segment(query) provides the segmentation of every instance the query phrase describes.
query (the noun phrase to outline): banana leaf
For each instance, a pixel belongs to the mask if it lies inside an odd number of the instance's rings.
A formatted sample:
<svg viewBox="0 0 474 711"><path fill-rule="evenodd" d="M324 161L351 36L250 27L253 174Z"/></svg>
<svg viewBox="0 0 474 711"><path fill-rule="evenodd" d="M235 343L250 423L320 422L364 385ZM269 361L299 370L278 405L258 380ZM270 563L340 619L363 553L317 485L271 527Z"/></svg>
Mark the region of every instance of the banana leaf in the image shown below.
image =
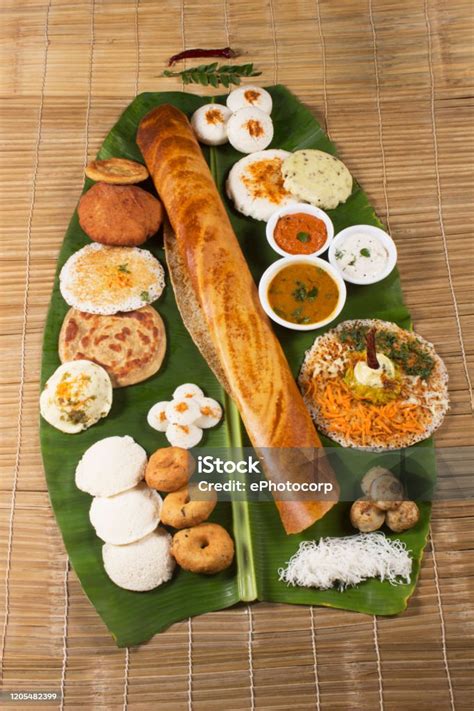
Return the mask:
<svg viewBox="0 0 474 711"><path fill-rule="evenodd" d="M341 592L289 587L278 579L278 570L291 557L302 540L353 533L348 518L349 503L339 503L324 518L300 535L286 536L272 502L220 502L211 518L233 532L237 554L233 567L215 576L194 575L179 568L170 582L148 593L134 593L119 588L105 575L101 555L102 542L97 538L87 516L92 498L75 488L74 469L85 450L101 437L129 434L150 453L167 444L165 436L147 427L146 414L157 400L168 399L179 384L191 380L225 405L226 416L218 427L207 431L203 443L206 447L235 449L250 444L235 407L220 386L183 325L169 281L163 295L155 305L166 325L168 348L164 363L157 375L138 385L115 390L111 413L92 428L73 436L61 433L42 420L40 426L42 454L51 502L70 560L86 594L120 646L139 644L180 619L255 599L288 603L322 605L380 615L401 613L414 589L429 528L430 504L421 504L421 519L414 529L398 535L412 552L414 563L411 584L395 586L373 579ZM203 149L256 282L276 256L264 238L265 225L237 214L225 196L224 184L229 168L242 156L229 145ZM142 93L129 105L104 141L97 157L122 157L144 162L135 141L139 121L152 107L170 102L189 115L210 98L177 92ZM273 116L275 132L272 146L287 149L318 148L335 154L335 148L309 110L283 86L270 87L274 105ZM398 271L394 270L383 282L367 287L349 286L347 303L338 320L353 318L381 318L409 328L411 319L403 301ZM60 254L44 335L42 366L42 385L60 363L57 350L59 331L68 308L59 291L58 274L66 259L90 241L80 228L76 211L69 224ZM347 202L331 212L336 232L352 224L382 225L358 183ZM275 326L295 377L305 352L320 332L292 332ZM416 457L419 466L432 478L436 477L433 447L424 445ZM145 245L166 266L161 240L156 237ZM350 473L356 480L376 459L376 455L364 454L364 466ZM86 178L84 192L93 183ZM153 192L150 180L143 186ZM216 97L216 102L225 103L225 97ZM327 439L324 446L336 446Z"/></svg>

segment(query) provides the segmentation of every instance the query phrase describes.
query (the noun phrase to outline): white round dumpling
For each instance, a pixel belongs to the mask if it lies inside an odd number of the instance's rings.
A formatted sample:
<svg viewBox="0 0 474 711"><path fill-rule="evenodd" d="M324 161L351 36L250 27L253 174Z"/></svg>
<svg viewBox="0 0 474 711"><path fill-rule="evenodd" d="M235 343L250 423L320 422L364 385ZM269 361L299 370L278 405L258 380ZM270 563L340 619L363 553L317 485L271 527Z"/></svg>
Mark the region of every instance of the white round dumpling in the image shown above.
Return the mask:
<svg viewBox="0 0 474 711"><path fill-rule="evenodd" d="M257 108L270 116L272 109L272 98L268 91L260 87L252 85L235 88L228 96L226 102L229 109L233 112L235 112L242 108L249 107Z"/></svg>
<svg viewBox="0 0 474 711"><path fill-rule="evenodd" d="M161 401L152 406L152 407L149 411L147 417L147 421L150 426L154 429L160 432L165 432L167 428L169 423L166 417L166 408L170 402L166 401Z"/></svg>
<svg viewBox="0 0 474 711"><path fill-rule="evenodd" d="M166 406L166 417L169 423L172 424L188 425L193 424L200 415L200 411L198 401L193 398L184 398L180 399L174 399Z"/></svg>
<svg viewBox="0 0 474 711"><path fill-rule="evenodd" d="M176 388L173 394L173 399L179 400L185 398L201 398L205 396L201 388L194 384L190 383L184 383Z"/></svg>
<svg viewBox="0 0 474 711"><path fill-rule="evenodd" d="M159 523L162 503L162 498L156 491L149 488L143 482L134 488L123 492L111 497L95 497L92 502L89 514L90 520L97 534L104 542L119 545L131 543L140 539L155 529Z"/></svg>
<svg viewBox="0 0 474 711"><path fill-rule="evenodd" d="M191 119L191 124L199 141L205 144L213 146L220 145L226 143L228 139L227 134L227 122L232 113L230 109L215 103L211 103L201 107L194 112Z"/></svg>
<svg viewBox="0 0 474 711"><path fill-rule="evenodd" d="M264 150L272 141L274 132L272 120L269 115L257 108L248 107L240 109L229 118L227 125L228 139L232 146L240 152L248 154Z"/></svg>
<svg viewBox="0 0 474 711"><path fill-rule="evenodd" d="M193 423L198 427L206 429L216 426L222 418L222 407L216 400L207 397L201 399L199 402L200 417Z"/></svg>
<svg viewBox="0 0 474 711"><path fill-rule="evenodd" d="M118 586L127 590L141 592L151 590L168 581L172 576L175 564L170 552L171 542L171 535L164 529L160 527L154 531L138 541L125 545L119 546L107 543L102 547L102 553L105 571L112 581Z"/></svg>
<svg viewBox="0 0 474 711"><path fill-rule="evenodd" d="M128 435L123 437L113 436L99 440L86 450L76 469L75 476L76 486L81 490L98 497L108 497L130 489L137 485L143 479L147 460L146 451Z"/></svg>
<svg viewBox="0 0 474 711"><path fill-rule="evenodd" d="M203 434L202 429L193 424L188 425L170 424L166 431L166 436L169 442L173 446L180 447L184 449L189 449L197 445L201 441Z"/></svg>

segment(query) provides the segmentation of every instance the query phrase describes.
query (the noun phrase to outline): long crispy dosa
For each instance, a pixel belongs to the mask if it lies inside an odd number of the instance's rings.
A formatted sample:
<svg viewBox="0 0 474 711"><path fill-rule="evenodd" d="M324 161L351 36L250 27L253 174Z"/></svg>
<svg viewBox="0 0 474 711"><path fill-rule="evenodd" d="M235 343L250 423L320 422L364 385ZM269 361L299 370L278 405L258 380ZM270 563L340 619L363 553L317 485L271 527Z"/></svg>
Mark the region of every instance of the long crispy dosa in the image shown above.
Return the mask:
<svg viewBox="0 0 474 711"><path fill-rule="evenodd" d="M180 266L192 288L208 330L210 340L229 388L229 393L236 403L252 443L259 451L271 449L271 467L266 467L266 476L277 481L314 481L313 468L302 474L301 461L295 471L287 456L280 457L276 451L289 449L310 451L322 446L282 351L259 301L257 290L206 162L186 116L172 105L163 105L150 112L141 122L137 136L137 141L157 190L164 204L176 237ZM318 457L317 481L333 483L334 488L329 501L276 501L286 533L300 532L322 517L334 504L338 494L337 482L325 458Z"/></svg>

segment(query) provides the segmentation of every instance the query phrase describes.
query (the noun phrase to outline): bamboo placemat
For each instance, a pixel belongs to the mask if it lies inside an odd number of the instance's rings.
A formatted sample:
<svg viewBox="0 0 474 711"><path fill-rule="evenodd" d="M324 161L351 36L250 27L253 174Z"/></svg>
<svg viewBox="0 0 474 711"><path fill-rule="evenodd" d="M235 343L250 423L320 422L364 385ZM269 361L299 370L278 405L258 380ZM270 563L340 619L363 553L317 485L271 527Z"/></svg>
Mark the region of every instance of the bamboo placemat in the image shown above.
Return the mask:
<svg viewBox="0 0 474 711"><path fill-rule="evenodd" d="M119 651L84 595L69 565L49 505L39 452L37 402L42 331L58 250L82 185L84 162L93 155L120 112L138 92L181 88L180 82L159 78L167 58L184 47L233 45L262 70L261 84L284 83L313 109L339 147L340 153L367 191L397 241L404 291L419 331L435 343L449 368L452 409L436 440L439 446L469 445L472 410L471 370L474 357L472 290L472 117L472 3L467 0L401 0L295 0L169 0L165 3L148 0L2 0L1 222L2 226L1 433L1 592L5 614L0 629L4 690L60 691L63 701L45 705L52 708L158 709L165 711L230 709L404 709L469 709L472 613L467 604L474 587L472 507L463 501L435 505L431 537L417 590L405 614L390 620L325 609L263 604L244 606L182 622L139 648Z"/></svg>

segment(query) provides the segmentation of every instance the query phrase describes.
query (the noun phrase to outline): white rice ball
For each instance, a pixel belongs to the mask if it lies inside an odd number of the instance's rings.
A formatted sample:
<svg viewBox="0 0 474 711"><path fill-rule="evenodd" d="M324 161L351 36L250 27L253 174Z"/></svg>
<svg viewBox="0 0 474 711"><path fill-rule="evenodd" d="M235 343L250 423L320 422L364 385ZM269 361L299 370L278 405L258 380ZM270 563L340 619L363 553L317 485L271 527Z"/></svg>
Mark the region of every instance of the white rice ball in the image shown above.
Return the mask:
<svg viewBox="0 0 474 711"><path fill-rule="evenodd" d="M200 416L200 411L198 401L193 398L184 398L182 399L174 399L170 402L168 404L165 411L167 420L171 424L189 425L194 423Z"/></svg>
<svg viewBox="0 0 474 711"><path fill-rule="evenodd" d="M229 109L233 112L235 112L242 108L249 107L257 108L270 116L272 109L272 98L268 91L260 87L252 85L237 87L228 96L226 102Z"/></svg>
<svg viewBox="0 0 474 711"><path fill-rule="evenodd" d="M169 424L169 423L166 417L166 408L170 402L167 401L161 401L152 406L152 407L149 411L147 417L147 421L150 427L160 432L165 432Z"/></svg>
<svg viewBox="0 0 474 711"><path fill-rule="evenodd" d="M81 490L98 497L108 497L130 489L137 485L143 479L147 460L146 451L128 435L123 437L117 436L112 436L100 440L87 449L76 468L75 477L76 486Z"/></svg>
<svg viewBox="0 0 474 711"><path fill-rule="evenodd" d="M193 424L186 425L174 424L170 424L166 431L166 436L169 442L173 446L180 447L184 449L189 449L197 445L201 441L203 434L202 429Z"/></svg>
<svg viewBox="0 0 474 711"><path fill-rule="evenodd" d="M227 122L233 112L228 107L212 103L201 107L194 112L191 119L191 124L199 141L205 144L213 146L221 145L227 142Z"/></svg>
<svg viewBox="0 0 474 711"><path fill-rule="evenodd" d="M248 154L264 150L272 141L274 132L272 120L269 115L257 108L249 107L237 110L229 119L227 125L228 137L229 141L234 148L240 152Z"/></svg>
<svg viewBox="0 0 474 711"><path fill-rule="evenodd" d="M200 416L195 420L194 424L198 427L206 429L216 426L222 418L222 406L215 400L206 396L199 401L199 406Z"/></svg>
<svg viewBox="0 0 474 711"><path fill-rule="evenodd" d="M194 384L190 383L184 383L176 388L173 394L173 399L179 400L185 398L200 398L204 397L204 393L201 388Z"/></svg>
<svg viewBox="0 0 474 711"><path fill-rule="evenodd" d="M119 546L106 543L102 549L103 562L106 573L115 584L124 589L138 592L147 591L157 587L170 579L176 563L170 553L171 535L164 529L160 527L147 536L133 543Z"/></svg>
<svg viewBox="0 0 474 711"><path fill-rule="evenodd" d="M156 491L149 488L143 482L134 488L123 492L111 497L95 497L91 504L89 516L96 533L104 542L119 545L131 543L140 539L155 529L159 523L162 503L162 499Z"/></svg>

